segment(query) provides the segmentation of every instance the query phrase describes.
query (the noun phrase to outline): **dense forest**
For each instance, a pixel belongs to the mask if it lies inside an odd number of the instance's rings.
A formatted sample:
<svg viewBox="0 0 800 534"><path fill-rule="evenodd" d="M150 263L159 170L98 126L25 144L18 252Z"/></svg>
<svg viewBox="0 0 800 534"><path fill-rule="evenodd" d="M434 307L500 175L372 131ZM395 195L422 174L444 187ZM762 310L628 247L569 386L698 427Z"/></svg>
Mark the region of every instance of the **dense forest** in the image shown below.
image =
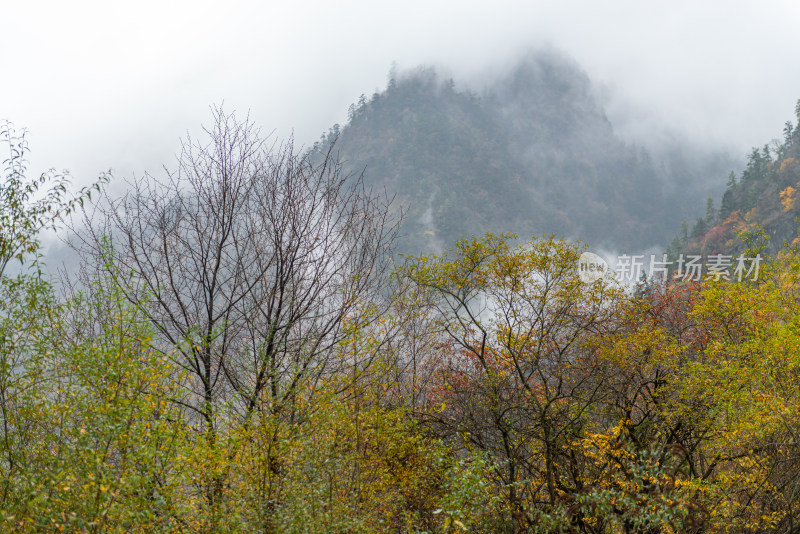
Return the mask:
<svg viewBox="0 0 800 534"><path fill-rule="evenodd" d="M396 196L396 206L406 210L398 248L405 253L438 252L461 237L493 232L514 232L520 235L556 234L581 240L597 247L635 251L654 246L664 247L679 230L682 220L691 220L703 213L695 200L723 192L717 177L726 175L734 164L726 154L700 150L678 141L655 141L660 137L654 130L649 148L624 142L615 132L587 75L571 60L549 51L533 54L485 84L479 91L457 89L454 79L442 79L433 68L421 68L405 73L391 72L388 87L351 105L346 126L335 125L315 147L324 153L333 142L348 172L365 172L365 184Z"/></svg>
<svg viewBox="0 0 800 534"><path fill-rule="evenodd" d="M699 252L705 254L741 252L746 245L739 235L744 232L748 235L755 233L762 235L773 252L779 249L787 242L792 242L797 238L799 207L797 200L797 190L800 185L800 100L795 108L797 129L790 120L784 124L782 140L774 140L760 148L753 148L748 156L745 169L739 174L731 172L728 178L726 189L719 202L715 202L712 196L707 199L705 216L698 219L691 229L685 223L681 233L670 245L670 252L673 256L683 251Z"/></svg>
<svg viewBox="0 0 800 534"><path fill-rule="evenodd" d="M482 232L500 227L608 237L641 245L675 230L673 214L651 192L677 175L660 173L653 157L616 139L573 69L538 77L550 64L525 64L484 97L458 91L428 71L390 82L387 90L353 107L350 124L308 151L263 137L252 122L216 108L206 138L185 141L173 169L132 179L124 196L109 194L106 178L74 192L67 177L52 173L30 175L26 135L6 122L0 130L4 161L0 200L0 532L239 533L473 532L484 533L794 533L800 530L800 254L789 221L796 213L800 132L788 123L782 143L753 152L743 174L732 176L719 211L713 209L673 245L720 251L714 241L730 221L742 254L765 257L757 276L743 280L645 281L628 290L607 276L584 281L576 266L586 246L572 239ZM56 228L80 255L80 269L48 276L40 242ZM397 247L433 249L398 260ZM550 107L558 97L575 113L564 115ZM677 202L688 190L677 186L663 197ZM540 82L541 108L526 88ZM526 112L550 118L532 124L521 118ZM508 132L530 125L525 140ZM402 220L403 201L414 199ZM456 241L453 234L481 233Z"/></svg>

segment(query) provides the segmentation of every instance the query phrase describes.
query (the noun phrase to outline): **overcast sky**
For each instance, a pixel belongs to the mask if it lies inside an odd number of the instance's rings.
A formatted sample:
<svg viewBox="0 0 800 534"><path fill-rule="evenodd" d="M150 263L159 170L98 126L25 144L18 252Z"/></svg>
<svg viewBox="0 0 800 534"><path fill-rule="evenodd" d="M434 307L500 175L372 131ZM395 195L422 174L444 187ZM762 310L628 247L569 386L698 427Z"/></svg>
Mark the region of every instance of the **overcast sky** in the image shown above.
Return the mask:
<svg viewBox="0 0 800 534"><path fill-rule="evenodd" d="M180 137L210 120L209 106L224 101L226 108L246 112L265 130L284 136L293 131L300 142L310 144L335 122L344 123L348 106L361 94L384 88L392 61L401 69L424 64L446 67L459 85L480 83L481 77L508 65L530 49L549 45L574 58L609 97L608 110L612 121L631 137L659 125L678 131L690 140L742 150L778 137L800 94L800 70L795 62L800 46L800 2L672 1L449 1L353 1L213 2L201 0L71 1L0 0L0 117L30 130L32 168L37 171L48 167L67 168L84 181L111 167L118 176L158 170L161 163L171 164Z"/></svg>

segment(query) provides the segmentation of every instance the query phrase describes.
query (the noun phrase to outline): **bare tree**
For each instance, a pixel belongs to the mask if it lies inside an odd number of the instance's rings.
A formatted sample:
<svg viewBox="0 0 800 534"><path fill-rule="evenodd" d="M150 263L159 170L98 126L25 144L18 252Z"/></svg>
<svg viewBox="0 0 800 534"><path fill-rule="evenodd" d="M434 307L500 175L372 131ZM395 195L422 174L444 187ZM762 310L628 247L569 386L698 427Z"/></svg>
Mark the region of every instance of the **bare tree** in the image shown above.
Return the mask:
<svg viewBox="0 0 800 534"><path fill-rule="evenodd" d="M343 318L361 313L363 306L381 291L390 264L397 223L390 214L388 198L372 196L363 186L362 175L345 174L333 151L298 154L291 139L282 144L266 142L249 119L240 122L217 107L206 145L189 138L183 143L176 170L159 180L149 174L132 182L130 191L118 200L108 197L91 216L82 243L114 276L127 298L147 315L159 333L161 350L174 351L174 358L187 372L194 401L187 407L201 416L213 440L216 407L220 401L232 402L246 421L255 410L284 411L301 382L318 380L323 373L334 371L341 362L333 361L331 348L343 337Z"/></svg>

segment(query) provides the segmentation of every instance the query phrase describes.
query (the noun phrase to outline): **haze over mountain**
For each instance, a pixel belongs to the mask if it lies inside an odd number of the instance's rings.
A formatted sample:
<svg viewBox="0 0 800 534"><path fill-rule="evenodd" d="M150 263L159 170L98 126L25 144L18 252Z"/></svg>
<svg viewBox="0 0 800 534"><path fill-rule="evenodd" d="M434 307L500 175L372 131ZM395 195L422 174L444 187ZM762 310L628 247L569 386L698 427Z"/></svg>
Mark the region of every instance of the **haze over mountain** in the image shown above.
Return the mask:
<svg viewBox="0 0 800 534"><path fill-rule="evenodd" d="M791 122L783 122L800 92L800 69L790 67L800 43L800 2L646 2L627 0L364 1L140 0L136 2L27 0L3 5L0 100L0 533L80 532L131 533L395 534L401 532L496 534L800 534L800 101Z"/></svg>
<svg viewBox="0 0 800 534"><path fill-rule="evenodd" d="M607 117L594 85L577 63L552 51L533 53L479 89L464 89L457 80L442 78L432 66L401 73L392 72L386 90L363 97L350 108L346 126L335 125L313 149L324 150L332 141L350 172L365 171L366 183L379 190L385 188L406 211L400 251L411 253L438 250L462 236L513 231L523 237L545 233L580 239L594 246L633 250L665 245L677 232L683 219L695 219L703 208L695 200L721 192L726 175L736 164L723 153L693 148L676 142L666 144L654 136L633 144L622 140Z"/></svg>
<svg viewBox="0 0 800 534"><path fill-rule="evenodd" d="M774 252L787 243L796 242L800 222L800 204L798 191L800 187L800 99L795 106L795 121L786 121L783 130L783 139L765 143L762 147L754 147L748 156L746 165L740 173L730 172L725 193L707 198L705 215L697 219L691 229L686 225L670 245L670 253L674 256L686 251L705 254L739 254L749 245L764 245L767 250ZM750 234L751 243L746 243L741 237Z"/></svg>

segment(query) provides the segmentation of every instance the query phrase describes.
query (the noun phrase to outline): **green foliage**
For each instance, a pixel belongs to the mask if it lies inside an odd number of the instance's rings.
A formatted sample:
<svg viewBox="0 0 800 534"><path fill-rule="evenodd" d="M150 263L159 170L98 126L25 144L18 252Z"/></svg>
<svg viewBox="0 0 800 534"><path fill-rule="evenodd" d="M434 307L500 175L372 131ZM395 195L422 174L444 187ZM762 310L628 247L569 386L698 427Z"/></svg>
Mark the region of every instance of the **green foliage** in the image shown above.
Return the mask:
<svg viewBox="0 0 800 534"><path fill-rule="evenodd" d="M4 181L0 189L0 275L5 272L6 268L13 259L22 263L27 260L36 259L39 247L38 236L44 230L55 229L61 217L68 215L79 205L83 206L84 202L91 198L92 189L99 191L101 184L108 180L108 176L104 176L93 185L82 189L76 196L70 196L67 187L69 183L69 176L50 171L35 178L28 177L26 156L28 146L25 132L17 133L12 124L7 121L0 126L0 142L8 148L8 157L3 160L4 168Z"/></svg>
<svg viewBox="0 0 800 534"><path fill-rule="evenodd" d="M391 532L417 529L432 530L443 521L469 521L483 511L477 509L486 494L477 495L466 485L472 480L464 480L462 472L457 474L447 451L439 441L425 436L416 423L400 410L388 411L372 407L357 410L333 400L318 400L318 407L297 431L284 465L287 475L283 482L281 502L276 511L278 530L284 532ZM463 506L464 492L468 492L475 508L456 508L444 514L436 514L437 509L452 504Z"/></svg>
<svg viewBox="0 0 800 534"><path fill-rule="evenodd" d="M48 329L39 340L48 342L26 353L9 386L16 401L6 417L6 437L19 445L9 452L8 466L17 472L8 474L4 522L16 530L38 532L47 529L87 531L148 532L167 531L175 526L171 518L180 488L172 482L183 435L180 413L173 403L177 393L171 367L164 357L149 346L151 335L142 317L137 315L117 294L95 286L91 295L75 297L72 301L48 309L50 321L39 327Z"/></svg>

